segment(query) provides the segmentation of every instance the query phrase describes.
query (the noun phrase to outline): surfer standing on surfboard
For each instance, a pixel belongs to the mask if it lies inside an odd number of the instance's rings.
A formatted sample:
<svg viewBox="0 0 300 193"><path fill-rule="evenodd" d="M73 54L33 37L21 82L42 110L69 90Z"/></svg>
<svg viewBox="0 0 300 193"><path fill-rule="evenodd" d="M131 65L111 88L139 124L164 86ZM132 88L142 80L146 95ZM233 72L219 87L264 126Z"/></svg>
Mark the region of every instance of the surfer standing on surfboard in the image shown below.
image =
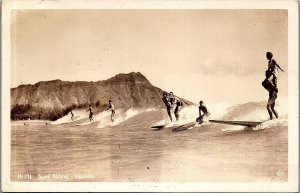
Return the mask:
<svg viewBox="0 0 300 193"><path fill-rule="evenodd" d="M177 122L179 119L179 113L183 106L183 103L182 102L178 97L174 96L173 92L170 92L168 96L169 100L171 104L171 108L172 110L175 105L174 115L175 115Z"/></svg>
<svg viewBox="0 0 300 193"><path fill-rule="evenodd" d="M183 106L183 104L181 100L177 97L175 95L175 102L174 100L175 106L174 115L175 115L177 122L179 119L179 113Z"/></svg>
<svg viewBox="0 0 300 193"><path fill-rule="evenodd" d="M74 121L74 114L71 110L70 112L71 116L71 120Z"/></svg>
<svg viewBox="0 0 300 193"><path fill-rule="evenodd" d="M109 111L110 109L111 113L111 121L114 122L115 109L113 104L111 99L110 101L109 99L109 107L104 111Z"/></svg>
<svg viewBox="0 0 300 193"><path fill-rule="evenodd" d="M170 102L168 97L168 93L167 92L163 92L163 98L162 99L167 109L167 112L169 117L172 123L172 119L171 112L172 106Z"/></svg>
<svg viewBox="0 0 300 193"><path fill-rule="evenodd" d="M269 93L269 97L267 105L267 109L271 120L273 119L273 113L277 119L278 118L278 114L276 110L275 109L275 101L277 98L278 89L277 86L277 80L276 76L272 73L272 70L268 69L266 72L266 78L262 84L264 87Z"/></svg>
<svg viewBox="0 0 300 193"><path fill-rule="evenodd" d="M89 108L86 112L89 111L89 119L91 122L95 120L93 120L93 116L92 107L90 103Z"/></svg>
<svg viewBox="0 0 300 193"><path fill-rule="evenodd" d="M199 117L195 120L200 124L204 123L203 122L204 115L205 116L209 116L210 114L207 109L206 106L205 106L203 101L201 100L199 103L200 107L199 105Z"/></svg>
<svg viewBox="0 0 300 193"><path fill-rule="evenodd" d="M283 73L284 71L277 63L273 58L273 54L271 52L267 52L266 55L267 60L268 58L268 69L266 72L266 78L262 83L263 87L269 92L269 97L267 105L267 109L271 120L273 119L273 113L277 119L278 118L278 114L276 110L275 109L275 101L277 97L278 90L277 85L277 77L278 67Z"/></svg>

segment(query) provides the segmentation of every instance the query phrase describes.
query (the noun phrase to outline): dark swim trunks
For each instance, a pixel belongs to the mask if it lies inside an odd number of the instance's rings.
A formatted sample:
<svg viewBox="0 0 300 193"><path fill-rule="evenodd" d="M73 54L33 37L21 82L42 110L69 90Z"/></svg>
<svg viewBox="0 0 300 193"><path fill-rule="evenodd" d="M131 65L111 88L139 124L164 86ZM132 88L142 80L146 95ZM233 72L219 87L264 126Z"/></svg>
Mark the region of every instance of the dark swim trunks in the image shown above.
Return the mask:
<svg viewBox="0 0 300 193"><path fill-rule="evenodd" d="M273 90L269 92L268 106L269 105L274 104L276 99L277 99L277 94L278 90L276 93L276 90Z"/></svg>

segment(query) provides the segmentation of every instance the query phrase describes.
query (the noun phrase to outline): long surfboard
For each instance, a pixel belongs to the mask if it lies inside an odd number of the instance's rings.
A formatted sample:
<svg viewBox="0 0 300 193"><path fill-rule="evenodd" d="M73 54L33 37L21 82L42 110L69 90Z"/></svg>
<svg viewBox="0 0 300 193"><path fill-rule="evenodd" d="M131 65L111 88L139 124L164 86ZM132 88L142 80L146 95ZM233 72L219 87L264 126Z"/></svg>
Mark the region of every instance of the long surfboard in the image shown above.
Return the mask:
<svg viewBox="0 0 300 193"><path fill-rule="evenodd" d="M237 125L249 127L254 127L262 123L263 122L259 122L243 121L231 121L215 120L209 120L209 122L223 124L233 125Z"/></svg>
<svg viewBox="0 0 300 193"><path fill-rule="evenodd" d="M179 126L172 129L173 132L176 132L186 130L191 128L197 125L198 124L200 123L197 122L193 122L185 124Z"/></svg>
<svg viewBox="0 0 300 193"><path fill-rule="evenodd" d="M161 125L156 125L150 127L153 129L161 129L168 125L169 124L163 124Z"/></svg>

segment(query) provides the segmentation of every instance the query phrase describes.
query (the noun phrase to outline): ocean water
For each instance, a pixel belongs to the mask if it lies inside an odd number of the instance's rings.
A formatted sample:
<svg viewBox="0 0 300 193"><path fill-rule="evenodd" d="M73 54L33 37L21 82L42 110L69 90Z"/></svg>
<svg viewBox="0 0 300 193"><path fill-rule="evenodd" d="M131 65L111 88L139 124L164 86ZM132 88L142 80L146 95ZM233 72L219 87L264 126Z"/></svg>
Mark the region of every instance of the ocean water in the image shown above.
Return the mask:
<svg viewBox="0 0 300 193"><path fill-rule="evenodd" d="M148 110L143 112L130 111L122 115L117 124L109 124L109 114L96 116L95 122L89 123L86 117L74 122L66 121L59 124L12 124L11 134L12 138L11 151L11 180L16 181L82 181L117 182L244 182L284 182L288 180L288 135L287 116L282 116L276 120L266 122L257 127L252 129L236 126L232 126L209 123L183 131L177 132L171 131L177 124L170 124L165 128L154 130L150 127L154 125L169 121L165 110L154 111ZM192 121L196 118L197 107L190 107L182 110L180 124ZM243 120L254 115L249 114L242 117ZM256 116L262 116L257 111ZM25 177L30 174L30 178Z"/></svg>

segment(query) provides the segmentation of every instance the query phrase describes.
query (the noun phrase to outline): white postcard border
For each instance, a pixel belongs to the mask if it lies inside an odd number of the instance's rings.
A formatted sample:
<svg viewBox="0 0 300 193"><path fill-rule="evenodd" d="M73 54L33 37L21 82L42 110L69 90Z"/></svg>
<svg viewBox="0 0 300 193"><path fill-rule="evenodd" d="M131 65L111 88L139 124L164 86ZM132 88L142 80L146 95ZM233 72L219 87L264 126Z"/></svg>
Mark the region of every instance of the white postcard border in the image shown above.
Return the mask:
<svg viewBox="0 0 300 193"><path fill-rule="evenodd" d="M280 1L260 0L235 0L230 1L220 0L213 1L187 0L147 0L143 1L115 0L91 0L89 1L79 0L7 0L2 2L2 98L2 120L1 124L2 132L2 174L2 191L8 191L12 192L21 191L27 192L50 191L67 191L71 192L92 191L124 191L128 192L133 191L177 191L181 192L192 191L212 191L216 192L237 191L256 191L267 192L298 191L298 160L299 142L298 111L299 101L298 78L299 74L298 57L298 41L298 6L297 1L291 0ZM11 58L10 33L11 10L14 9L288 9L288 71L289 75L288 80L289 113L288 148L288 182L284 183L181 183L137 183L113 182L109 183L99 182L10 182L10 153L11 149L10 116L10 91L11 83L10 62Z"/></svg>

